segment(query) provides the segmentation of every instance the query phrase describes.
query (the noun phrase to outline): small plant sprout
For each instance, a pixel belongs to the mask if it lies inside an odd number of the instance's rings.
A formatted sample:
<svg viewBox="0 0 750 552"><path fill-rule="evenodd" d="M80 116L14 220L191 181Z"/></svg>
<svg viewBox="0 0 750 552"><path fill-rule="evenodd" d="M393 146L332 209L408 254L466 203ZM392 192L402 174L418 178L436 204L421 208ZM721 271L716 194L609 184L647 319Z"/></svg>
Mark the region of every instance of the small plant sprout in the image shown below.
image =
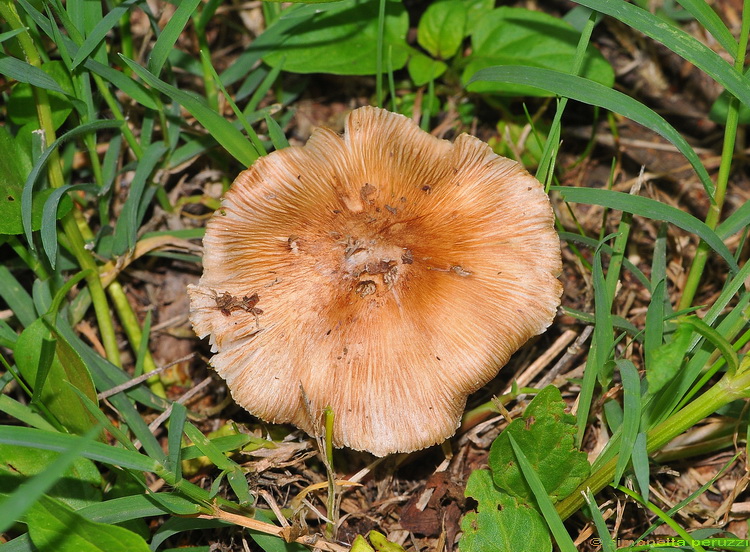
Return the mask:
<svg viewBox="0 0 750 552"><path fill-rule="evenodd" d="M225 379L236 401L254 415L272 422L290 422L312 434L324 407L330 406L336 416L332 443L379 455L417 450L443 441L456 431L468 395L489 381L520 346L549 326L559 305L561 257L550 204L541 184L516 163L493 153L486 143L464 133L453 143L430 136L404 116L366 106L349 114L343 137L323 127L315 131L305 147L290 147L262 158L238 176L209 223L204 240L204 272L199 285L190 287L191 320L198 336L210 336L214 368Z"/></svg>

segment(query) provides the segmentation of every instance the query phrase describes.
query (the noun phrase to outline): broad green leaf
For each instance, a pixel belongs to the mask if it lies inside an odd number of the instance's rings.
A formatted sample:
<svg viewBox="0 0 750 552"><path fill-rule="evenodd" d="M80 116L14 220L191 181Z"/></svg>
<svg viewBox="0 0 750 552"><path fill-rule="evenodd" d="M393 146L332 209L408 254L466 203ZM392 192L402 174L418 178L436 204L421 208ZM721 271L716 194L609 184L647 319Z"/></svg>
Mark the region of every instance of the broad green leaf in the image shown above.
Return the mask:
<svg viewBox="0 0 750 552"><path fill-rule="evenodd" d="M433 56L442 59L447 59L455 55L464 40L467 15L465 6L462 0L440 0L429 5L420 19L417 30L417 43Z"/></svg>
<svg viewBox="0 0 750 552"><path fill-rule="evenodd" d="M437 79L447 70L447 66L444 62L430 58L430 57L420 53L416 53L410 57L407 67L409 74L415 86L422 86L433 80Z"/></svg>
<svg viewBox="0 0 750 552"><path fill-rule="evenodd" d="M472 52L462 78L469 91L524 95L547 96L556 91L550 89L511 81L487 80L482 82L474 75L481 69L500 65L523 66L551 69L564 72L573 71L576 49L580 34L562 20L544 13L519 8L501 7L486 15L477 25L472 35ZM611 87L614 81L614 72L609 64L593 46L588 46L580 75L605 87Z"/></svg>
<svg viewBox="0 0 750 552"><path fill-rule="evenodd" d="M62 425L74 433L82 434L96 425L96 421L81 404L77 396L70 387L68 382L78 388L94 401L96 401L96 392L90 375L80 358L64 340L57 339L55 354L40 396L41 400ZM51 339L52 335L42 319L38 319L23 331L19 337L14 351L16 362L20 372L28 384L32 386L36 380L43 339Z"/></svg>
<svg viewBox="0 0 750 552"><path fill-rule="evenodd" d="M72 473L71 466L78 459L78 466L85 465L84 459L78 457L79 452L96 437L97 429L93 429L84 437L73 442L69 448L64 453L55 455L54 459L42 465L29 458L28 449L3 445L3 453L10 454L11 458L0 456L5 459L0 462L0 476L8 476L0 478L0 495L4 494L3 486L7 485L7 478L13 480L23 479L9 484L15 489L0 503L0 533L5 531L39 501L43 494L55 486L57 491L78 491L69 485L65 488L62 484L61 479L67 472ZM95 467L91 464L87 471L95 473L96 483L100 483L101 479ZM30 469L34 477L25 478L21 473L24 468Z"/></svg>
<svg viewBox="0 0 750 552"><path fill-rule="evenodd" d="M522 417L514 420L495 440L492 444L488 461L495 484L504 491L530 504L533 499L532 493L516 462L515 455L509 443L508 435L512 435L522 448L534 470L539 476L553 502L566 497L588 475L590 468L586 458L586 454L577 450L574 445L575 425L574 417L564 412L565 406L558 389L549 385L539 393L527 407Z"/></svg>
<svg viewBox="0 0 750 552"><path fill-rule="evenodd" d="M402 546L396 543L389 541L385 535L372 529L368 534L368 538L375 548L376 552L406 552Z"/></svg>
<svg viewBox="0 0 750 552"><path fill-rule="evenodd" d="M465 35L472 35L479 23L495 8L495 0L462 0L466 10L466 22Z"/></svg>
<svg viewBox="0 0 750 552"><path fill-rule="evenodd" d="M669 383L681 367L690 346L693 330L689 325L680 325L674 333L671 341L653 350L652 354L646 358L646 371L649 394L653 395Z"/></svg>
<svg viewBox="0 0 750 552"><path fill-rule="evenodd" d="M109 525L90 521L68 507L63 503L48 497L42 497L25 516L31 539L35 547L41 550L55 550L55 552L151 552L148 544L138 535L115 525Z"/></svg>
<svg viewBox="0 0 750 552"><path fill-rule="evenodd" d="M703 222L679 209L649 198L603 189L581 188L554 186L550 188L560 193L563 200L571 202L601 205L613 209L628 212L648 218L669 222L693 234L697 235L702 239L729 264L732 273L736 273L739 269L732 253L718 236Z"/></svg>
<svg viewBox="0 0 750 552"><path fill-rule="evenodd" d="M42 65L41 69L34 68L57 85L55 89L48 89L48 95L52 117L53 126L56 130L62 125L73 110L70 100L65 95L73 96L73 86L63 62L59 61L51 61ZM38 118L35 99L32 90L32 84L25 82L14 86L7 102L8 116L14 123L20 126L30 122L38 124Z"/></svg>
<svg viewBox="0 0 750 552"><path fill-rule="evenodd" d="M375 550L370 546L365 537L360 534L355 539L352 543L351 547L350 552L375 552Z"/></svg>
<svg viewBox="0 0 750 552"><path fill-rule="evenodd" d="M494 485L492 476L488 470L476 470L470 475L466 488L465 495L477 501L477 512L467 513L461 523L463 535L459 543L459 551L464 552L515 552L523 550L538 552L552 551L551 540L542 517L533 507L519 502L517 498L510 496Z"/></svg>
<svg viewBox="0 0 750 552"><path fill-rule="evenodd" d="M300 21L289 30L287 20L279 19L276 24L285 25L285 31L270 52L264 56L264 61L274 67L283 63L283 70L298 73L329 73L343 75L371 75L376 73L378 14L378 2L367 0L345 0L319 6L319 11L312 16ZM400 69L406 64L408 48L405 40L409 25L407 12L399 0L387 0L384 33L384 51L392 51L392 66L394 70ZM264 34L275 29L273 24Z"/></svg>
<svg viewBox="0 0 750 552"><path fill-rule="evenodd" d="M77 456L77 451L72 458L65 459L70 461L67 467L61 468L58 474L59 478L45 493L59 499L75 509L81 508L101 502L102 496L101 487L103 478L93 461ZM12 489L6 486L7 481L13 487L35 476L43 474L59 461L63 455L57 452L10 445L0 445L0 492L7 492ZM71 450L76 451L74 446Z"/></svg>

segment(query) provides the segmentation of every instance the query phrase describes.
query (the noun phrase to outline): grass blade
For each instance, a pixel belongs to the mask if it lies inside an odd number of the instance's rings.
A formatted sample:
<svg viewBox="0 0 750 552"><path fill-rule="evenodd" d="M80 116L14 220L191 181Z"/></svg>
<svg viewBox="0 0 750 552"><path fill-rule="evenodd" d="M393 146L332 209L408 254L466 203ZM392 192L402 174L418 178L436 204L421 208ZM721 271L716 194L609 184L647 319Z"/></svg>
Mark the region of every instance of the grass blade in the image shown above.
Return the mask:
<svg viewBox="0 0 750 552"><path fill-rule="evenodd" d="M600 84L584 78L552 70L523 66L498 66L479 70L472 77L469 82L481 81L523 84L550 91L561 96L604 108L624 116L654 131L672 143L688 160L698 175L709 197L713 202L714 185L704 166L695 152L681 134L662 117L638 101L622 93Z"/></svg>
<svg viewBox="0 0 750 552"><path fill-rule="evenodd" d="M683 6L722 46L726 51L732 54L737 51L737 43L729 30L715 11L703 0L676 0Z"/></svg>
<svg viewBox="0 0 750 552"><path fill-rule="evenodd" d="M63 90L53 78L41 69L23 61L12 57L0 54L0 74L4 75L10 79L30 84L33 86L62 94L66 94Z"/></svg>
<svg viewBox="0 0 750 552"><path fill-rule="evenodd" d="M644 432L639 432L636 437L632 449L631 458L636 481L643 497L647 500L649 495L649 490L650 470L647 446L647 434Z"/></svg>
<svg viewBox="0 0 750 552"><path fill-rule="evenodd" d="M241 163L246 166L250 166L258 157L257 153L252 145L242 134L238 129L217 113L208 108L197 95L180 90L160 80L144 68L128 58L121 56L124 62L149 85L170 97L189 111L224 148Z"/></svg>
<svg viewBox="0 0 750 552"><path fill-rule="evenodd" d="M94 427L82 437L72 439L59 457L54 460L43 472L24 482L0 504L0 534L8 529L48 490L60 479L68 468L79 456L85 448L93 443L100 430L100 427Z"/></svg>
<svg viewBox="0 0 750 552"><path fill-rule="evenodd" d="M31 428L8 426L0 426L0 443L61 452L66 452L73 446L79 443L79 437L66 434L44 431ZM88 441L77 451L79 455L102 463L149 472L159 472L162 468L159 463L146 456L93 441Z"/></svg>
<svg viewBox="0 0 750 552"><path fill-rule="evenodd" d="M679 209L648 198L628 194L611 190L554 186L553 189L559 192L565 201L580 203L601 205L613 209L625 211L651 219L669 222L701 238L728 263L733 274L737 273L739 267L732 254L720 238L703 222Z"/></svg>
<svg viewBox="0 0 750 552"><path fill-rule="evenodd" d="M30 173L25 182L22 194L22 220L25 236L29 244L30 248L34 249L32 234L32 199L34 186L41 172L45 166L50 156L55 149L75 137L100 130L107 129L118 128L123 124L121 121L103 120L99 120L79 126L65 133L49 146L36 161Z"/></svg>
<svg viewBox="0 0 750 552"><path fill-rule="evenodd" d="M115 227L112 243L112 254L121 255L127 251L131 251L135 246L138 231L140 224L139 211L150 176L159 161L167 150L163 142L153 142L146 150L140 159L130 186L130 190Z"/></svg>
<svg viewBox="0 0 750 552"><path fill-rule="evenodd" d="M57 238L56 226L58 207L65 193L72 190L87 188L87 184L70 184L54 190L47 199L44 204L40 232L43 248L52 269L55 270L58 245Z"/></svg>
<svg viewBox="0 0 750 552"><path fill-rule="evenodd" d="M118 23L122 15L134 5L143 0L126 0L118 4L105 15L96 25L91 31L81 45L72 61L72 68L74 69L84 61L97 47L102 42L106 36Z"/></svg>
<svg viewBox="0 0 750 552"><path fill-rule="evenodd" d="M282 130L276 121L272 118L270 114L266 113L265 118L268 127L270 138L276 151L289 147L289 144Z"/></svg>
<svg viewBox="0 0 750 552"><path fill-rule="evenodd" d="M613 485L618 484L631 458L631 454L638 434L641 416L641 381L635 366L630 360L624 359L616 362L622 378L623 394L623 417L619 456L616 466Z"/></svg>
<svg viewBox="0 0 750 552"><path fill-rule="evenodd" d="M180 34L200 2L200 0L182 0L164 28L155 43L148 62L148 68L149 72L158 77L162 69Z"/></svg>
<svg viewBox="0 0 750 552"><path fill-rule="evenodd" d="M740 207L718 226L715 230L718 236L722 239L726 239L750 225L750 202L744 202Z"/></svg>
<svg viewBox="0 0 750 552"><path fill-rule="evenodd" d="M26 290L18 281L4 264L0 264L0 296L5 302L24 327L31 325L37 318L36 312L32 298Z"/></svg>
<svg viewBox="0 0 750 552"><path fill-rule="evenodd" d="M187 416L187 409L181 403L173 402L169 426L167 467L174 475L176 481L182 478L181 469L182 436Z"/></svg>
<svg viewBox="0 0 750 552"><path fill-rule="evenodd" d="M603 271L601 256L601 250L597 248L594 259L593 282L595 301L595 325L593 338L596 344L596 351L595 358L597 375L600 382L605 389L609 386L611 378L610 359L614 346L614 330L611 310L613 299L609 293ZM613 236L607 236L601 242L607 241Z"/></svg>
<svg viewBox="0 0 750 552"><path fill-rule="evenodd" d="M665 315L664 308L664 303L666 280L662 279L656 283L647 309L645 326L644 351L645 360L648 366L653 351L662 345L663 339L663 328Z"/></svg>
<svg viewBox="0 0 750 552"><path fill-rule="evenodd" d="M576 0L577 3L615 18L659 42L709 75L743 103L750 106L750 86L745 78L715 52L687 33L645 10L621 0ZM737 48L729 51L733 56Z"/></svg>
<svg viewBox="0 0 750 552"><path fill-rule="evenodd" d="M259 157L267 153L257 134L243 113L238 107L230 95L226 88L222 83L211 62L210 57L206 51L201 50L200 54L204 65L208 68L216 84L222 92L226 100L229 104L238 120L242 125ZM268 86L270 87L276 77L273 80ZM262 92L265 96L267 89ZM270 71L272 73L277 70Z"/></svg>
<svg viewBox="0 0 750 552"><path fill-rule="evenodd" d="M32 411L30 407L19 402L5 394L0 394L0 412L3 412L16 419L26 424L41 430L55 431L55 428L40 415Z"/></svg>
<svg viewBox="0 0 750 552"><path fill-rule="evenodd" d="M603 552L615 552L616 546L609 532L605 521L593 495L589 489L586 490L585 498L587 503L598 534Z"/></svg>
<svg viewBox="0 0 750 552"><path fill-rule="evenodd" d="M538 506L561 552L576 552L576 548L554 507L541 481L521 449L511 434L508 435L509 440L517 459L519 467L522 473L533 493Z"/></svg>

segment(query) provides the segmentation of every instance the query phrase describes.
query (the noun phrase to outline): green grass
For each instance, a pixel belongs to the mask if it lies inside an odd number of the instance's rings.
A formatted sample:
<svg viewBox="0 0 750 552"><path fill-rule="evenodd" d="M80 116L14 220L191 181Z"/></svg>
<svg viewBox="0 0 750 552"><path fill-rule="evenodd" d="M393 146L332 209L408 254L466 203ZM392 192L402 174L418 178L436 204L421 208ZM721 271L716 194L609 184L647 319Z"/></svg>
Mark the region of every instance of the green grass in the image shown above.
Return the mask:
<svg viewBox="0 0 750 552"><path fill-rule="evenodd" d="M205 420L227 420L168 399L171 381L162 371L131 387L132 378L156 370L152 316L140 317L132 290L131 269L156 274L178 262L183 270L199 271L193 241L202 237L202 217L217 206L217 198L195 188L179 191L175 177L220 171L219 188L226 189L233 176L271 150L290 146L285 131L306 86L321 78L304 73L335 73L366 88L372 104L397 107L410 116L415 98L421 97L422 128L435 128L453 99L472 104L466 122L458 112L456 128L469 129L474 112L509 113L521 98L540 111L519 121L550 121L537 172L559 210L561 237L571 253L570 272L589 284L591 308L565 311L594 329L582 379L565 384L568 405L576 402L576 417L568 419L570 446L588 447L595 432L606 432L606 444L587 470L565 482L563 497L546 488L552 474L535 472L545 454L509 433L492 447L514 461L530 495L512 494L490 460L490 471L476 470L469 485L481 508L467 514L461 550L471 552L495 537L492 519L520 539L519 524L530 523L539 542L574 551L572 527L564 521L576 513L592 521L606 550L616 550L600 493L609 486L621 500L637 501L682 538L697 538L675 514L708 489L708 482L671 510L649 494L649 457L720 409L743 441L741 412L750 394L750 302L746 240L750 218L748 203L727 216L724 207L739 163L734 154L740 143L740 107L750 107L744 55L750 30L750 0L746 1L736 37L704 0L680 1L686 12L718 41L723 57L683 30L677 23L620 0L576 0L583 8L579 32L549 17L456 0L432 10L419 25L416 43L406 44L409 16L401 1L383 0L363 6L359 0L291 6L265 4L266 29L257 37L249 37L225 2L189 0L164 4L174 11L164 22L143 2L84 0L0 0L0 72L3 76L0 139L6 157L0 161L0 204L0 302L6 315L0 321L0 529L8 538L0 551L34 551L56 541L56 550L165 550L190 530L213 542L225 540L227 527L245 526L255 549L271 552L309 549L302 536L284 531L265 503L255 504L255 474L249 473L242 451L281 448L285 433L259 436L238 432L229 422L212 435ZM705 219L644 195L568 185L564 166L555 166L566 134L564 114L578 103L590 104L643 126L670 142L693 169L708 209ZM687 138L666 118L613 84L590 40L601 13L675 52L731 93L717 171L708 169ZM324 458L307 458L305 468L327 484L329 496L316 503L340 515L334 490L352 459L327 447ZM677 232L697 243L683 287L676 294L668 268L675 251L668 237ZM618 316L621 284L650 298L643 320L636 323ZM575 214L581 205L605 210L601 233L563 225L565 207ZM520 34L499 67L491 43L479 43L482 28ZM631 261L629 247L645 247L636 230L642 220L658 229L650 258ZM406 62L419 46L441 75L418 75ZM562 54L569 66L557 66L546 57L527 59L529 40ZM445 15L460 13L467 23L462 34L443 26ZM323 549L338 550L330 525L320 532ZM300 514L280 504L286 522L300 526ZM387 551L397 546L375 532L369 539ZM284 43L308 40L310 49L300 54ZM549 27L546 35L523 34L540 21ZM351 64L364 58L372 68L358 73ZM559 99L553 108L526 94ZM238 42L226 50L222 32ZM369 38L357 44L352 28ZM505 405L519 395L514 392L498 401ZM134 27L134 13L149 32ZM538 442L557 442L551 433ZM477 410L498 410L494 402ZM205 486L191 479L201 472Z"/></svg>

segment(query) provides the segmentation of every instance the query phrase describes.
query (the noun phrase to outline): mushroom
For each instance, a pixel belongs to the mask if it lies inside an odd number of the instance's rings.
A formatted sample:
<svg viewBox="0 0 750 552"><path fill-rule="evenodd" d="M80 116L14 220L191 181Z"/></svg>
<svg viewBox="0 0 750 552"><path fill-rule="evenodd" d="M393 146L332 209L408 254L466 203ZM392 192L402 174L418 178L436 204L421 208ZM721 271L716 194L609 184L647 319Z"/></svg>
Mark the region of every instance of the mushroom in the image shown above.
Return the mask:
<svg viewBox="0 0 750 552"><path fill-rule="evenodd" d="M343 137L326 128L317 128L304 147L290 147L262 158L238 176L206 228L202 278L197 286L190 286L191 322L199 337L210 336L213 367L226 381L236 402L258 417L274 423L291 423L315 435L323 409L330 406L336 415L332 443L381 456L395 452L408 452L442 442L455 433L468 396L492 379L520 346L549 327L561 299L561 256L550 203L540 183L514 161L494 154L486 143L463 133L453 143L430 136L405 116L366 106L349 113Z"/></svg>

